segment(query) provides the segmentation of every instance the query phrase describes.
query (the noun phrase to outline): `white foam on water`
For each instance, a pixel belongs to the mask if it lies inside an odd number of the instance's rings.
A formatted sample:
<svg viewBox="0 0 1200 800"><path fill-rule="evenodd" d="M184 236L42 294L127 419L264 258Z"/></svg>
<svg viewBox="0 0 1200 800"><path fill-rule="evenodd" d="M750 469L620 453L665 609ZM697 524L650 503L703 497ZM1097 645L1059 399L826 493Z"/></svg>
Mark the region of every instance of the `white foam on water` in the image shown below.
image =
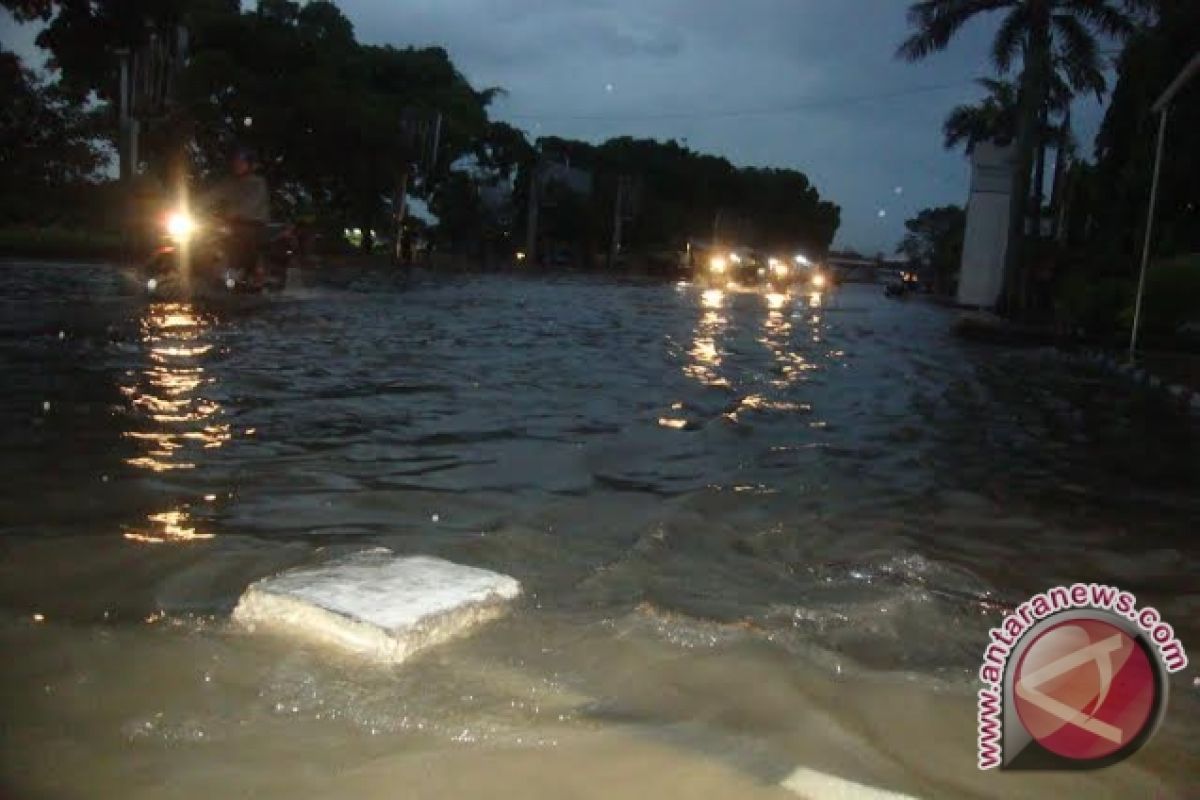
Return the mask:
<svg viewBox="0 0 1200 800"><path fill-rule="evenodd" d="M383 548L353 554L315 567L294 569L252 584L242 595L232 615L235 622L253 631L261 628L336 647L382 663L399 663L422 650L460 635L504 613L521 591L519 581L504 575L425 556L397 557Z"/></svg>
<svg viewBox="0 0 1200 800"><path fill-rule="evenodd" d="M842 778L805 767L798 767L780 784L783 788L800 797L810 800L917 800L917 798L853 782Z"/></svg>

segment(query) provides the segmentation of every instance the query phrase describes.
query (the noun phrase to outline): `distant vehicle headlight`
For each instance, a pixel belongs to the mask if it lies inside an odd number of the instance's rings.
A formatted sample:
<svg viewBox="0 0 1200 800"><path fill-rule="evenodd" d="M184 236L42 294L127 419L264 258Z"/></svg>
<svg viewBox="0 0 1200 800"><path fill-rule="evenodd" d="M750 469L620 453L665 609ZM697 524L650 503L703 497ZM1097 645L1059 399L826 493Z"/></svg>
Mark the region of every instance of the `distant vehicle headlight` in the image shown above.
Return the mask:
<svg viewBox="0 0 1200 800"><path fill-rule="evenodd" d="M727 260L722 256L717 255L710 258L709 267L712 272L720 274L725 272L727 268Z"/></svg>
<svg viewBox="0 0 1200 800"><path fill-rule="evenodd" d="M731 253L730 257L730 261L735 264L741 264L742 260L741 256L737 252Z"/></svg>
<svg viewBox="0 0 1200 800"><path fill-rule="evenodd" d="M789 265L784 261L777 259L770 259L770 265L774 274L780 277L786 277L790 271Z"/></svg>
<svg viewBox="0 0 1200 800"><path fill-rule="evenodd" d="M197 227L195 220L185 212L173 212L167 217L166 224L166 230L168 235L177 242L183 243L190 239L194 233Z"/></svg>
<svg viewBox="0 0 1200 800"><path fill-rule="evenodd" d="M825 288L827 281L826 277L823 273L817 272L813 274L811 282L815 288Z"/></svg>

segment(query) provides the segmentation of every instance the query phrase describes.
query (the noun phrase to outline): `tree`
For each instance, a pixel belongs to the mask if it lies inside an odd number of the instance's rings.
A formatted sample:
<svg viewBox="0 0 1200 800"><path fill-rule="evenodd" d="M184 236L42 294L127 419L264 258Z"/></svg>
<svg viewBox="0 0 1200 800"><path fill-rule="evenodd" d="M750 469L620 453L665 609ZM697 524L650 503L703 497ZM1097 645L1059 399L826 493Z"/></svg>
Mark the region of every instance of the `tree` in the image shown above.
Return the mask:
<svg viewBox="0 0 1200 800"><path fill-rule="evenodd" d="M232 13L219 9L194 15L193 57L182 81L183 106L192 120L197 166L201 172L219 169L234 141L255 147L268 177L286 202L309 207L322 217L364 230L363 249L372 248L370 230L391 227L394 194L416 167L427 195L448 175L449 165L476 147L488 124L486 106L496 90L475 91L441 48L403 48L365 46L356 42L352 26L333 3L315 0L302 5L284 0L262 0L254 12ZM431 163L434 115L441 114L437 163Z"/></svg>
<svg viewBox="0 0 1200 800"><path fill-rule="evenodd" d="M1010 143L1015 135L1017 115L1017 93L1015 85L1008 81L985 78L976 82L988 90L988 96L975 105L958 105L951 112L943 125L944 147L949 150L962 145L969 156L978 144L989 141L1005 144Z"/></svg>
<svg viewBox="0 0 1200 800"><path fill-rule="evenodd" d="M38 45L49 52L49 66L60 75L62 92L81 101L94 91L101 100L112 101L117 95L119 50L123 48L135 49L146 44L152 34L171 31L184 21L190 9L218 5L231 9L237 7L237 0L0 0L20 22L36 20L47 24L37 37Z"/></svg>
<svg viewBox="0 0 1200 800"><path fill-rule="evenodd" d="M71 102L57 86L44 83L22 65L20 59L12 53L0 49L0 185L20 190L6 192L0 215L9 220L40 213L53 204L48 196L58 189L84 183L93 179L104 162L103 155L96 145L94 120L87 110Z"/></svg>
<svg viewBox="0 0 1200 800"><path fill-rule="evenodd" d="M639 186L639 212L624 231L625 241L632 247L657 249L682 247L689 238L710 238L718 212L725 219L747 220L733 236L744 244L770 248L804 248L817 255L826 252L840 223L840 208L823 200L806 175L795 170L736 168L725 159L697 154L676 143L620 137L606 142L589 155L581 154L571 158L573 164L581 163L580 155L589 160L598 171L609 176L626 175L636 178ZM612 196L601 203L607 217L611 215Z"/></svg>
<svg viewBox="0 0 1200 800"><path fill-rule="evenodd" d="M949 205L944 207L923 209L917 216L906 221L904 226L908 232L898 247L897 252L905 256L914 264L933 271L935 278L935 291L942 294L950 293L961 261L966 222L965 212L961 207Z"/></svg>
<svg viewBox="0 0 1200 800"><path fill-rule="evenodd" d="M50 67L58 72L63 93L81 102L92 95L106 101L116 96L119 48L137 49L155 35L166 36L183 24L190 31L190 63L177 80L170 113L143 131L142 150L153 172L173 180L221 171L234 143L254 147L279 200L287 206L306 206L368 231L389 219L390 199L401 177L419 164L427 191L446 175L449 164L474 147L487 126L486 106L498 90L475 91L441 48L373 47L357 43L351 22L329 0L260 0L252 10L243 11L238 0L0 0L22 20L39 19L47 24L37 41L50 55ZM442 114L439 164L426 163L427 137L405 137L406 123L415 118L431 119Z"/></svg>
<svg viewBox="0 0 1200 800"><path fill-rule="evenodd" d="M1000 74L1008 74L1019 57L1021 64L1019 79L1015 166L1005 264L1005 284L1001 304L1012 313L1020 312L1022 254L1038 125L1050 91L1055 64L1060 65L1067 83L1075 91L1105 91L1096 36L1124 37L1133 29L1132 10L1143 3L1137 0L921 0L910 5L908 19L915 32L898 48L898 56L913 62L945 49L961 28L973 18L1001 9L1007 12L992 43L992 60Z"/></svg>
<svg viewBox="0 0 1200 800"><path fill-rule="evenodd" d="M478 140L475 153L481 165L494 171L503 179L515 178L518 171L536 161L537 151L520 130L502 122L489 122L482 136Z"/></svg>
<svg viewBox="0 0 1200 800"><path fill-rule="evenodd" d="M992 78L981 78L975 82L988 91L988 95L976 104L955 106L943 125L944 143L945 149L954 149L961 145L969 156L977 145L985 141L994 141L1003 145L1009 144L1015 138L1019 112L1018 87L1010 81ZM1046 117L1066 115L1069 111L1072 90L1056 73L1043 112ZM1038 133L1039 144L1053 140L1062 128L1048 124L1041 124Z"/></svg>
<svg viewBox="0 0 1200 800"><path fill-rule="evenodd" d="M1096 167L1090 176L1092 187L1083 187L1091 202L1078 203L1079 210L1091 217L1088 229L1093 235L1095 257L1111 262L1113 272L1127 274L1135 270L1144 232L1146 205L1151 185L1158 121L1150 109L1155 100L1195 53L1200 52L1200 4L1191 0L1159 0L1156 22L1130 38L1118 61L1115 90L1096 140ZM1195 146L1196 131L1200 126L1200 82L1194 81L1172 103L1162 166L1153 242L1157 257L1200 252L1200 155Z"/></svg>

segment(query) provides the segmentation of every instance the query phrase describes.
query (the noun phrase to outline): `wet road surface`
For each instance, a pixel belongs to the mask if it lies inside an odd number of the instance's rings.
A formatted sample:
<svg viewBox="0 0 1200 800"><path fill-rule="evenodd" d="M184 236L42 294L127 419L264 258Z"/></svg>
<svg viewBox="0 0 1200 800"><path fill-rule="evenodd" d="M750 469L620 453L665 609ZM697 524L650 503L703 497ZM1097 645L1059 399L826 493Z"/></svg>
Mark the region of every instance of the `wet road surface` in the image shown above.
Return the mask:
<svg viewBox="0 0 1200 800"><path fill-rule="evenodd" d="M974 765L974 688L986 632L1010 606L1053 584L1093 580L1120 585L1163 612L1185 644L1200 648L1197 531L1200 513L1197 424L1164 401L1048 351L981 348L949 337L949 312L926 303L885 300L879 287L849 286L824 296L705 291L689 285L579 278L364 276L345 285L229 304L152 303L128 295L109 267L11 263L0 267L1 454L7 479L0 489L0 639L5 717L0 786L30 797L253 795L257 797L491 794L498 796L775 796L777 781L798 764L923 797L1182 796L1198 781L1194 668L1176 677L1165 729L1135 760L1101 773L1047 776L978 774ZM529 594L511 617L393 671L366 668L291 644L244 636L227 626L228 612L246 583L284 567L375 544L488 567L519 577Z"/></svg>

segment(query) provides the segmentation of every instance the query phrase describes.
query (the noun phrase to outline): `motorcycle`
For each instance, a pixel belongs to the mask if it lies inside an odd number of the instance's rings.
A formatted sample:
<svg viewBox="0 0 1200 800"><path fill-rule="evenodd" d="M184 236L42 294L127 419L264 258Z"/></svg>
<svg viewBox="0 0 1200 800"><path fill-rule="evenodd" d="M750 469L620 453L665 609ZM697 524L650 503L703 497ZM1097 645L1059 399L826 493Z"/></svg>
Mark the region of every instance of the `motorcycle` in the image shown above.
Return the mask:
<svg viewBox="0 0 1200 800"><path fill-rule="evenodd" d="M234 226L220 219L198 220L185 211L173 211L164 218L161 241L143 267L142 278L146 292L158 296L205 294L258 293L283 290L289 267L295 266L300 247L295 227L289 224L266 225L255 266L248 270L235 268L232 257Z"/></svg>

